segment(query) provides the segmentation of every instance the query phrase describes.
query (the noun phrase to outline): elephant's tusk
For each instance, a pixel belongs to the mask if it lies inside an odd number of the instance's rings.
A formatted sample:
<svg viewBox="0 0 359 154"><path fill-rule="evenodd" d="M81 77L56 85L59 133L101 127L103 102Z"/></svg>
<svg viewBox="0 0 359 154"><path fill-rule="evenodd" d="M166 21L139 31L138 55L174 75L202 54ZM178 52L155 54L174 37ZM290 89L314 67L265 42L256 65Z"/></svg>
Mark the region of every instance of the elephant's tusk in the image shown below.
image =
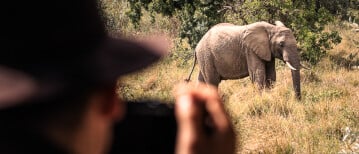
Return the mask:
<svg viewBox="0 0 359 154"><path fill-rule="evenodd" d="M287 65L290 69L295 70L299 70L294 67L288 62L286 62Z"/></svg>

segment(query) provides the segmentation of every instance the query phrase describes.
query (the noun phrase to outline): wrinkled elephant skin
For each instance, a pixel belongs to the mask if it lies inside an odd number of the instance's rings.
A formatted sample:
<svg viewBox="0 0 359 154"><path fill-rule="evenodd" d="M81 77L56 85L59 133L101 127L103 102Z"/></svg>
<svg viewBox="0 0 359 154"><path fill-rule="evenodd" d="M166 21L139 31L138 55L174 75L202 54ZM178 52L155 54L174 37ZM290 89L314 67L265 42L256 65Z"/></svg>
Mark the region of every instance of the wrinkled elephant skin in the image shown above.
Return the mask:
<svg viewBox="0 0 359 154"><path fill-rule="evenodd" d="M261 89L265 87L270 87L272 82L276 81L275 58L277 58L285 62L292 71L292 75L293 85L296 97L300 99L300 75L299 71L301 66L300 61L299 52L297 51L296 40L292 32L289 28L285 27L283 23L277 21L275 25L264 22L259 22L243 26L238 26L227 23L221 23L211 28L203 37L198 44L195 50L200 70L198 80L207 83L217 86L221 80L232 79L239 79L249 76L252 81L258 85Z"/></svg>

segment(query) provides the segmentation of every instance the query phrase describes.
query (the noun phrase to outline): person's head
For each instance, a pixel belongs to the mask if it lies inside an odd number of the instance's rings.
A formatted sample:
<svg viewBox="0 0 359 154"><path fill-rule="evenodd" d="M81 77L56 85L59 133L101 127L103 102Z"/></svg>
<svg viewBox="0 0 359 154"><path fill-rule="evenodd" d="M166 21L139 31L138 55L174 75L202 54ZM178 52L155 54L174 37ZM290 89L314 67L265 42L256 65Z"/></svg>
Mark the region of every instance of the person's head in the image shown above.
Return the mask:
<svg viewBox="0 0 359 154"><path fill-rule="evenodd" d="M160 55L158 51L128 40L108 38L99 9L100 8L96 0L74 0L50 1L27 1L9 1L0 11L1 30L0 42L0 154L4 149L6 153L27 152L41 148L46 149L46 147L36 147L35 143L50 141L57 147L71 153L103 153L110 140L111 127L114 121L118 120L124 112L115 92L115 84L118 77L122 75L142 68L159 59Z"/></svg>

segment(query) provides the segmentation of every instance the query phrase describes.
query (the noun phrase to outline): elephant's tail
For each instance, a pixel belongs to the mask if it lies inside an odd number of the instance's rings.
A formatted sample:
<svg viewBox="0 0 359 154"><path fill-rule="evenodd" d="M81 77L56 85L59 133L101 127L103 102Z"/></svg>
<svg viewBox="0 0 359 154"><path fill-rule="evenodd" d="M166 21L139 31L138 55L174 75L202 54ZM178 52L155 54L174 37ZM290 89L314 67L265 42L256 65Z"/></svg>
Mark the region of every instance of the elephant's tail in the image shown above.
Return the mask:
<svg viewBox="0 0 359 154"><path fill-rule="evenodd" d="M187 82L189 82L191 78L192 73L193 73L195 66L197 62L196 52L194 50L193 54L194 52L194 61L192 69L187 79L184 80Z"/></svg>

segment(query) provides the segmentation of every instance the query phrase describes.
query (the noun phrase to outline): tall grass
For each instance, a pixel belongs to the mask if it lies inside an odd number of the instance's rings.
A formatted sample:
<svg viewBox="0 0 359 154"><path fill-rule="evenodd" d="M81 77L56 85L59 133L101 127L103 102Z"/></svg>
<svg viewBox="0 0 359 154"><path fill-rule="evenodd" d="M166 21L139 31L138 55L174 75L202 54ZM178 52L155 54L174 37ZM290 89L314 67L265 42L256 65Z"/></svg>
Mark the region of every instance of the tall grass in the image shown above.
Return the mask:
<svg viewBox="0 0 359 154"><path fill-rule="evenodd" d="M274 88L260 93L251 83L248 79L225 81L220 84L219 89L221 95L234 126L238 133L238 153L336 153L345 148L345 144L341 141L345 133L344 129L347 127L355 131L359 131L359 84L358 71L349 71L345 69L324 70L324 66L320 66L320 70L309 70L302 71L302 79L303 98L300 102L296 100L292 89L290 71L286 68L279 68L278 73L278 80L275 84ZM177 83L182 82L188 73L188 69L179 68L173 63L160 63L142 72L130 75L124 78L120 87L122 96L126 99L137 100L145 98L161 100L167 102L173 102L173 98L171 93L173 85ZM319 79L312 80L314 75Z"/></svg>

